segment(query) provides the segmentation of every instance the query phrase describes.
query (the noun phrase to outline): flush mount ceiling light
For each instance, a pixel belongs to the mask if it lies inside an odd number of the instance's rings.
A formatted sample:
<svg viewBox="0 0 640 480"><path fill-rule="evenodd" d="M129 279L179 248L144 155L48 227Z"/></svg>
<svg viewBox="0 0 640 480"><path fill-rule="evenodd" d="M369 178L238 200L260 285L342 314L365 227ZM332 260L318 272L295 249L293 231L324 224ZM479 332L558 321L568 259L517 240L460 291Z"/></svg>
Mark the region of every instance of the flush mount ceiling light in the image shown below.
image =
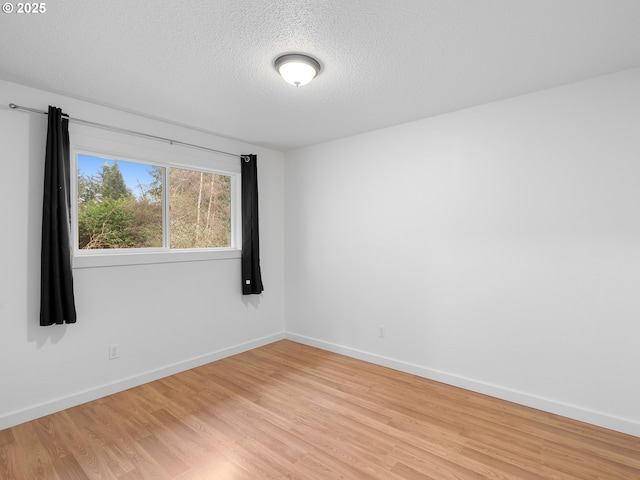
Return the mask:
<svg viewBox="0 0 640 480"><path fill-rule="evenodd" d="M274 64L276 69L286 82L297 87L308 83L320 72L321 68L320 63L312 57L302 54L287 54L281 56L276 59Z"/></svg>

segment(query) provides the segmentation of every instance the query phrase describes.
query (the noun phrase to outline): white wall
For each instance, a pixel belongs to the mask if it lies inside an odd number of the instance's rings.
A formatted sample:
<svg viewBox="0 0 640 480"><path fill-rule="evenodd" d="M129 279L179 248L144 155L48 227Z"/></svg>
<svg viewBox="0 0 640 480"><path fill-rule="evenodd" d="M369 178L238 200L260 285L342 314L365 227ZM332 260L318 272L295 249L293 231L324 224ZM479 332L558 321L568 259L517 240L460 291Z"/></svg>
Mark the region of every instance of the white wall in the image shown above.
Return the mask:
<svg viewBox="0 0 640 480"><path fill-rule="evenodd" d="M0 200L3 206L0 261L0 428L283 337L286 293L287 337L640 436L640 347L640 299L640 188L640 70L634 70L304 149L284 154L10 83L0 81L0 157L4 169ZM239 153L259 154L262 265L266 290L262 296L242 298L239 285L239 260L231 260L75 270L79 321L76 325L39 327L39 263L45 116L8 110L11 102L42 109L55 104L74 116ZM108 361L106 345L120 343L121 359ZM386 339L378 338L378 325L385 325Z"/></svg>
<svg viewBox="0 0 640 480"><path fill-rule="evenodd" d="M287 330L290 338L640 436L640 78L640 68L576 84L545 91L287 153L285 164L286 208L286 280ZM378 338L378 325L384 325L387 338Z"/></svg>
<svg viewBox="0 0 640 480"><path fill-rule="evenodd" d="M0 202L3 207L0 243L0 429L72 405L281 338L284 330L284 257L283 154L278 152L198 132L80 101L6 82L0 82L0 156L3 168ZM265 292L260 296L242 297L239 259L183 263L80 269L74 271L78 323L74 325L39 327L39 259L44 151L46 138L46 116L8 110L9 102L45 110L48 105L56 105L73 116L233 152L258 154L262 267ZM108 361L108 344L120 343L121 358Z"/></svg>

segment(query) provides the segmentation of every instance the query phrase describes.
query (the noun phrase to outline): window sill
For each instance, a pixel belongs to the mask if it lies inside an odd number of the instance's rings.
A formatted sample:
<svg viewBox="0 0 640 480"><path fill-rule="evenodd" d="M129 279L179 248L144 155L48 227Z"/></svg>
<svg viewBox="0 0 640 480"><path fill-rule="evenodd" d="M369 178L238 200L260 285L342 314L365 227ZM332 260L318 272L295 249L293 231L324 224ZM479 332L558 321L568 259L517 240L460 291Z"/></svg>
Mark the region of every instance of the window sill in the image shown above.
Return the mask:
<svg viewBox="0 0 640 480"><path fill-rule="evenodd" d="M73 269L119 266L154 264L188 262L206 261L241 258L241 249L230 249L198 250L146 251L134 251L123 253L119 252L115 253L110 252L106 253L93 253L76 252L73 259Z"/></svg>

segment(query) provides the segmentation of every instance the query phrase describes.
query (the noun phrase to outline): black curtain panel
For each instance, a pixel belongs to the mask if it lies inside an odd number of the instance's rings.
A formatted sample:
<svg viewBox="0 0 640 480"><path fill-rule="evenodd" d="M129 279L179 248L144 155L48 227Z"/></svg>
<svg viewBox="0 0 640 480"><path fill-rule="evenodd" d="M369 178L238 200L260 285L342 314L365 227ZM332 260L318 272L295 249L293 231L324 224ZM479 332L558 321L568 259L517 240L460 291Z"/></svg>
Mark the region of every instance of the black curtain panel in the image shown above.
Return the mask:
<svg viewBox="0 0 640 480"><path fill-rule="evenodd" d="M241 262L243 295L259 294L264 290L261 276L259 246L259 239L257 167L257 155L243 155L241 159L242 193L242 255Z"/></svg>
<svg viewBox="0 0 640 480"><path fill-rule="evenodd" d="M64 118L61 109L49 106L48 115L48 127L46 147L43 210L41 261L41 298L40 325L44 326L76 322L76 312L74 299L71 260L70 225L70 163L68 118Z"/></svg>

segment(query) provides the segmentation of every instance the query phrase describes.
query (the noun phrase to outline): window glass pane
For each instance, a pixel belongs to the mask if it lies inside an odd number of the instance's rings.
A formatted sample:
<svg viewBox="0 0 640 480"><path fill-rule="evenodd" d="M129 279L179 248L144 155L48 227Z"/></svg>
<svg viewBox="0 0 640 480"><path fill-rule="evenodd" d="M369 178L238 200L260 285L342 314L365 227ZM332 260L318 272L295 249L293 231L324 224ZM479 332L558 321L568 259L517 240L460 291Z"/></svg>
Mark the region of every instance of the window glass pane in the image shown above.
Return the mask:
<svg viewBox="0 0 640 480"><path fill-rule="evenodd" d="M87 155L77 154L78 174L78 248L83 249L100 249L162 247L162 202L163 168L144 164Z"/></svg>
<svg viewBox="0 0 640 480"><path fill-rule="evenodd" d="M169 197L170 213L170 247L179 249L190 248L218 248L231 246L231 177L223 175L176 168L169 168L169 175L170 193Z"/></svg>

